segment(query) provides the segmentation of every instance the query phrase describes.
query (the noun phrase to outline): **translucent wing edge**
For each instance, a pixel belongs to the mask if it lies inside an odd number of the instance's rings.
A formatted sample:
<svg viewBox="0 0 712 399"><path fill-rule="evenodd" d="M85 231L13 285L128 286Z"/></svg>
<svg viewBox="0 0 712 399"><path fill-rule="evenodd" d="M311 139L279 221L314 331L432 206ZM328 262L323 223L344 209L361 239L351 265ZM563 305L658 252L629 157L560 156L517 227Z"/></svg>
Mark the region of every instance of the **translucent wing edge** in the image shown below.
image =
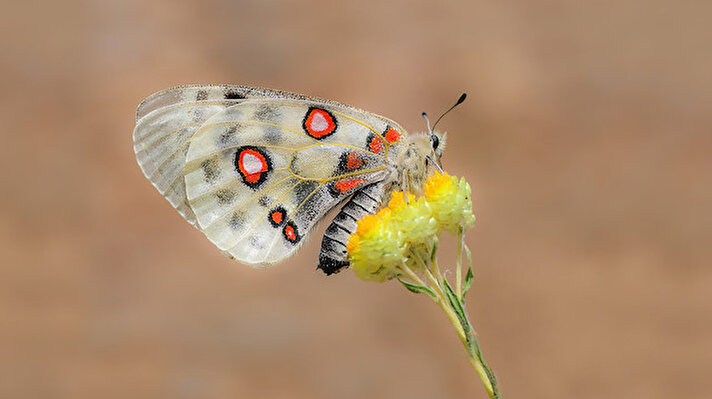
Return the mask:
<svg viewBox="0 0 712 399"><path fill-rule="evenodd" d="M348 109L382 119L392 126L396 127L403 133L407 132L397 122L378 114L373 113L351 105L319 97L273 89L240 85L214 84L190 84L186 85L180 85L164 89L154 93L145 98L137 107L136 116L137 121L155 110L165 106L192 100L184 100L185 97L196 99L201 91L205 92L205 101L225 100L228 94L233 97L238 96L245 96L242 98L234 98L236 103L245 98L268 98L297 100L320 103L326 105ZM181 101L169 101L180 96ZM169 102L159 106L161 100Z"/></svg>

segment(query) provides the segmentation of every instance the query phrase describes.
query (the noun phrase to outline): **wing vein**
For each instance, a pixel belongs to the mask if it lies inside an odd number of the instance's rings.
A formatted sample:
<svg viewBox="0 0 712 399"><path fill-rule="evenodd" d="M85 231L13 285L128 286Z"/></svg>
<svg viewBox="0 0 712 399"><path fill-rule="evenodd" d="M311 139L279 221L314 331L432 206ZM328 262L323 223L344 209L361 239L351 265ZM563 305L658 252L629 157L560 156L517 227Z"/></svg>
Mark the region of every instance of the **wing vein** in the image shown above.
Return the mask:
<svg viewBox="0 0 712 399"><path fill-rule="evenodd" d="M190 198L190 201L194 201L208 195L213 193L236 181L241 181L238 179L232 179L225 181L214 187L210 187L212 188L194 197ZM288 167L284 167L282 168L275 168L270 171L275 171L288 170ZM292 173L291 176L284 178L286 179L292 177L298 177ZM279 184L285 180L283 179L274 184ZM272 186L265 188L270 190Z"/></svg>

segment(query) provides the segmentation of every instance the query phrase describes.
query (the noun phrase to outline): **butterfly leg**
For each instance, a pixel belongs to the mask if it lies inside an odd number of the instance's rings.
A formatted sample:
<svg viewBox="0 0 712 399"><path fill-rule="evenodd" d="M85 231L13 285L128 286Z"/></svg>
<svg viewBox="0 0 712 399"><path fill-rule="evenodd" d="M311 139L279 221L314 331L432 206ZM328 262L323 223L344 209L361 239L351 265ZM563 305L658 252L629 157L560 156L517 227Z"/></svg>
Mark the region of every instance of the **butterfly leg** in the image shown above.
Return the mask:
<svg viewBox="0 0 712 399"><path fill-rule="evenodd" d="M407 170L403 168L402 172L401 183L401 189L403 193L406 204L410 204L409 203L407 192Z"/></svg>
<svg viewBox="0 0 712 399"><path fill-rule="evenodd" d="M440 174L444 174L443 170L439 164L429 156L426 156L426 160L431 163Z"/></svg>

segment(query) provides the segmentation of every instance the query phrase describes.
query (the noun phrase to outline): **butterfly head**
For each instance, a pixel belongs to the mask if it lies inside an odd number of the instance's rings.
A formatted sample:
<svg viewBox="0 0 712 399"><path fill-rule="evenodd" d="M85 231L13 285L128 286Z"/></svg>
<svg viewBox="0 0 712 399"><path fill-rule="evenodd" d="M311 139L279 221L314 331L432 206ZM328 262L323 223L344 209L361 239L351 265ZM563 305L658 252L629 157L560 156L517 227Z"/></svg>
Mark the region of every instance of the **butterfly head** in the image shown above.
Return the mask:
<svg viewBox="0 0 712 399"><path fill-rule="evenodd" d="M446 144L447 133L438 131L432 130L426 113L424 111L422 114L428 125L428 132L423 136L429 139L429 145L425 146L421 151L425 155L427 159L436 169L440 170L440 160L444 152Z"/></svg>
<svg viewBox="0 0 712 399"><path fill-rule="evenodd" d="M439 161L442 156L446 146L447 132L433 131L430 134L430 140L433 154L435 159Z"/></svg>

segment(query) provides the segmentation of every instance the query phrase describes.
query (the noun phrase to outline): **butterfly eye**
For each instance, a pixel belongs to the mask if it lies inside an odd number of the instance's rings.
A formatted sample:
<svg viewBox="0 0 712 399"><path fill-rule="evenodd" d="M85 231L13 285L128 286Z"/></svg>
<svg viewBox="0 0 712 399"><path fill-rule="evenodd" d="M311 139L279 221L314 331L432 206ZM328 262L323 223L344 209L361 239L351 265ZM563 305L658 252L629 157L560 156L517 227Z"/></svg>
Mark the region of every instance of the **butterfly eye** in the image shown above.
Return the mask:
<svg viewBox="0 0 712 399"><path fill-rule="evenodd" d="M437 149L439 145L439 137L433 134L430 138L431 138L432 146L433 150L437 150Z"/></svg>

